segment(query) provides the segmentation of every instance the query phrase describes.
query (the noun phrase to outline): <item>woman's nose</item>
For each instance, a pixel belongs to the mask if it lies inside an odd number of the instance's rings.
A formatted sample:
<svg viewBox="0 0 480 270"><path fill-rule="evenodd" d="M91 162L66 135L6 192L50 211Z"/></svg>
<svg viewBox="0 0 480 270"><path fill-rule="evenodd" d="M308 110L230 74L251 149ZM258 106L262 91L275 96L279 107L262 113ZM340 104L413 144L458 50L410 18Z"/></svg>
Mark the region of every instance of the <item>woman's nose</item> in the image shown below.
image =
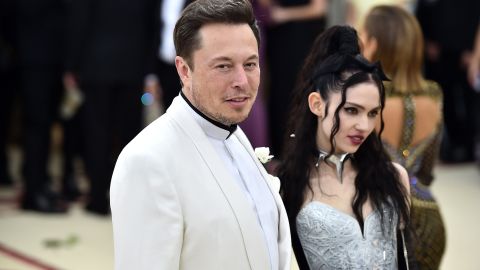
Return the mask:
<svg viewBox="0 0 480 270"><path fill-rule="evenodd" d="M356 129L364 131L364 130L369 130L370 120L367 115L363 115L359 117L358 116L357 122L355 126Z"/></svg>

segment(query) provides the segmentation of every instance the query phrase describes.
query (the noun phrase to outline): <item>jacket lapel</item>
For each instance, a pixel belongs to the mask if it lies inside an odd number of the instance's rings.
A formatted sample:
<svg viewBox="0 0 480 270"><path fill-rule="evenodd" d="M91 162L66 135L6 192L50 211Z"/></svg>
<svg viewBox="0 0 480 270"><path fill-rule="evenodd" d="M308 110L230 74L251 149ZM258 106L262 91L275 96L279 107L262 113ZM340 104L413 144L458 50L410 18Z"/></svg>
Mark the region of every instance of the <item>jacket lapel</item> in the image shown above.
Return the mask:
<svg viewBox="0 0 480 270"><path fill-rule="evenodd" d="M261 245L259 239L264 239L263 233L254 212L249 206L248 202L240 189L232 178L230 173L228 172L212 146L206 135L194 119L186 107L182 103L181 97L176 97L168 110L173 119L192 141L205 163L209 168L217 183L224 195L237 219L244 243L251 269L260 270L271 269L269 257L266 244Z"/></svg>
<svg viewBox="0 0 480 270"><path fill-rule="evenodd" d="M239 129L236 133L239 140L245 148L249 153L252 158L260 171L269 188L271 193L275 200L278 209L279 217L279 234L278 238L279 256L280 261L279 264L280 268L284 270L290 269L291 259L291 242L290 229L288 219L284 205L282 200L279 194L279 188L280 184L279 179L270 175L265 169L256 156L254 151L251 145L243 131Z"/></svg>

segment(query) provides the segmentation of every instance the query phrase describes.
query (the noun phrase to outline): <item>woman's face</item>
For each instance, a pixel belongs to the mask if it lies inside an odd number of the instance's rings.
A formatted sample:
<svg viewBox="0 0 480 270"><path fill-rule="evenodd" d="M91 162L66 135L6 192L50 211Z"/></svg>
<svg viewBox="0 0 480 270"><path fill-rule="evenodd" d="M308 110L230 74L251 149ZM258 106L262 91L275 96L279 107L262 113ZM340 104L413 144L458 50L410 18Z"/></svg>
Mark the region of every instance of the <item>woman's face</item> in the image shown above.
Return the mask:
<svg viewBox="0 0 480 270"><path fill-rule="evenodd" d="M364 141L374 129L381 110L381 106L378 86L372 82L364 82L351 87L346 90L346 102L339 112L339 129L334 138L336 149L335 154L348 153L355 153ZM335 121L334 115L336 109L341 102L341 92L331 93L328 109L327 117L318 119L317 144L320 148L326 151L331 151L330 139L331 131Z"/></svg>

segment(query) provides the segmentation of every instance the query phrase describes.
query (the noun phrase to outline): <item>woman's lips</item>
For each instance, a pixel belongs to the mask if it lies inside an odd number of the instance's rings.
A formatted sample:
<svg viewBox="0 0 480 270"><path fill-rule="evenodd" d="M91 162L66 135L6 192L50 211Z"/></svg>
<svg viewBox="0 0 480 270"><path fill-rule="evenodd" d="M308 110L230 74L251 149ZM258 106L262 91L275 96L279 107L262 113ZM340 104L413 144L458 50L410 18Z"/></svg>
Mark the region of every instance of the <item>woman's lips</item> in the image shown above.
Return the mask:
<svg viewBox="0 0 480 270"><path fill-rule="evenodd" d="M359 145L363 142L364 138L363 136L359 135L355 135L353 136L348 136L348 137L353 145Z"/></svg>

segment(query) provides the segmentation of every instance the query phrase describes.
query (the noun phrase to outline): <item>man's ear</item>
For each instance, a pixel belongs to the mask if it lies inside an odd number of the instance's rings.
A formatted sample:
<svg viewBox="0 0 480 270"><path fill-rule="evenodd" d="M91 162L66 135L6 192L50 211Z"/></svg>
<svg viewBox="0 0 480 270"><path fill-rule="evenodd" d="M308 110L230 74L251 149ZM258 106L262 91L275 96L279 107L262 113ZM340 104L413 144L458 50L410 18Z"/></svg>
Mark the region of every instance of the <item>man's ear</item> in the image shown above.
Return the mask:
<svg viewBox="0 0 480 270"><path fill-rule="evenodd" d="M319 117L319 118L323 118L324 116L325 103L322 98L319 92L313 92L309 94L308 98L308 102L309 108L311 112Z"/></svg>
<svg viewBox="0 0 480 270"><path fill-rule="evenodd" d="M191 70L187 62L183 57L177 56L175 58L175 64L177 71L177 72L182 83L182 85L186 86L190 84L189 83L191 79L191 74L190 70Z"/></svg>

